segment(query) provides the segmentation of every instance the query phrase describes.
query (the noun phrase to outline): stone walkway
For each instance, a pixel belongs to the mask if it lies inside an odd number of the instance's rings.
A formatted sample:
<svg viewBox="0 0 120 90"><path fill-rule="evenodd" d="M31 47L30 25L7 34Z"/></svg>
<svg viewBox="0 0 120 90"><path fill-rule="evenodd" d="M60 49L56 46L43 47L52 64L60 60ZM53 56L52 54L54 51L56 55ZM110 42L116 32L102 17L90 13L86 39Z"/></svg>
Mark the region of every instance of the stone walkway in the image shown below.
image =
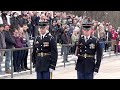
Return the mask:
<svg viewBox="0 0 120 90"><path fill-rule="evenodd" d="M120 56L111 56L113 57L103 59L101 63L101 67L100 68L99 73L96 74L94 78L97 79L120 79ZM69 65L71 66L66 66L65 68L63 67L57 68L53 73L53 79L75 79L77 78L75 69L75 65ZM34 74L29 75L31 74L27 75L19 76L18 77L14 77L14 79L35 79L36 77L36 73L32 73Z"/></svg>

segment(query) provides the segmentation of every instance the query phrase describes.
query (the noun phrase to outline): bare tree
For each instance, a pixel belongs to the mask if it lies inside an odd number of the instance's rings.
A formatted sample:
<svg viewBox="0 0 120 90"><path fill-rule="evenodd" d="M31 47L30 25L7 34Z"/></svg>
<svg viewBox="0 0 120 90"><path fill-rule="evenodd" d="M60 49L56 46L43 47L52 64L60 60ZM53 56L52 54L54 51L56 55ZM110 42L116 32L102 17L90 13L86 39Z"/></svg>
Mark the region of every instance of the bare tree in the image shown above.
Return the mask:
<svg viewBox="0 0 120 90"><path fill-rule="evenodd" d="M86 16L88 16L95 20L102 22L101 21L109 22L116 28L120 26L120 11L86 11ZM65 12L73 14L80 16L83 16L85 11L65 11Z"/></svg>

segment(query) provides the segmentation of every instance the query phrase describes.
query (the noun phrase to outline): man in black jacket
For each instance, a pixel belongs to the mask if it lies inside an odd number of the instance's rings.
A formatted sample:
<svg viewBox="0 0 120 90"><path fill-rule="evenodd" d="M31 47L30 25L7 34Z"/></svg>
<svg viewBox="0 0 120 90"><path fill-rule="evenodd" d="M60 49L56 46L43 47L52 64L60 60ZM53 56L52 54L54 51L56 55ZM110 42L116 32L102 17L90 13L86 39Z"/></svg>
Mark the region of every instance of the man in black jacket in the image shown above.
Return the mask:
<svg viewBox="0 0 120 90"><path fill-rule="evenodd" d="M18 16L18 13L16 12L15 11L10 19L11 27L11 29L18 28L20 25L20 20Z"/></svg>
<svg viewBox="0 0 120 90"><path fill-rule="evenodd" d="M40 24L39 33L39 34L35 39L33 45L33 52L32 56L33 64L35 67L37 74L37 79L50 79L50 72L52 73L56 66L58 54L57 48L57 44L54 37L49 33L47 33L47 26L46 22L42 22L42 24Z"/></svg>
<svg viewBox="0 0 120 90"><path fill-rule="evenodd" d="M61 37L62 43L63 44L70 44L71 40L67 33L68 33L68 30L66 29L65 28L64 32ZM61 54L62 56L64 51L64 61L62 62L68 62L68 60L67 60L70 49L70 47L65 47L67 46L62 45L61 50Z"/></svg>
<svg viewBox="0 0 120 90"><path fill-rule="evenodd" d="M9 27L9 25L5 25L5 30L4 28L5 32L4 30L5 37L6 47L6 49L10 49L14 47L15 43L15 41L9 30L10 30ZM11 55L11 51L6 51L6 55L5 64L5 71L6 73L10 73L10 67Z"/></svg>
<svg viewBox="0 0 120 90"><path fill-rule="evenodd" d="M5 37L3 30L4 30L4 25L2 24L0 24L0 49L5 49L6 48ZM1 66L3 59L4 51L0 51L0 74L2 74L2 64Z"/></svg>
<svg viewBox="0 0 120 90"><path fill-rule="evenodd" d="M84 22L82 25L82 30L83 34L84 35L80 36L77 46L77 47L76 51L77 50L76 54L78 57L76 67L75 69L77 70L77 78L80 79L93 79L94 75L94 73L98 72L96 73L98 73L101 61L102 51L102 49L101 49L99 41L94 37L91 36L91 29L92 23L90 22ZM95 54L96 56L96 61L95 58Z"/></svg>
<svg viewBox="0 0 120 90"><path fill-rule="evenodd" d="M112 35L108 28L108 26L105 30L105 41L111 41L112 37ZM106 42L105 45L105 52L108 50L111 45L111 42Z"/></svg>

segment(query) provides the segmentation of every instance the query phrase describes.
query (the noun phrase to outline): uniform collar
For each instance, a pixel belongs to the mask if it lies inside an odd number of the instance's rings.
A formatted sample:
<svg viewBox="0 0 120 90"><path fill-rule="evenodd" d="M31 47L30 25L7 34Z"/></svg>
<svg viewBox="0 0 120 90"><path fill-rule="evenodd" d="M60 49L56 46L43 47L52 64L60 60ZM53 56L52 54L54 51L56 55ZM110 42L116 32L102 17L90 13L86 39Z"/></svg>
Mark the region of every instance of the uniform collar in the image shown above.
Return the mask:
<svg viewBox="0 0 120 90"><path fill-rule="evenodd" d="M86 38L90 39L91 38L90 34L88 37L84 36L85 40Z"/></svg>
<svg viewBox="0 0 120 90"><path fill-rule="evenodd" d="M43 35L41 33L41 39L42 37L43 36L43 39L47 33L46 33Z"/></svg>

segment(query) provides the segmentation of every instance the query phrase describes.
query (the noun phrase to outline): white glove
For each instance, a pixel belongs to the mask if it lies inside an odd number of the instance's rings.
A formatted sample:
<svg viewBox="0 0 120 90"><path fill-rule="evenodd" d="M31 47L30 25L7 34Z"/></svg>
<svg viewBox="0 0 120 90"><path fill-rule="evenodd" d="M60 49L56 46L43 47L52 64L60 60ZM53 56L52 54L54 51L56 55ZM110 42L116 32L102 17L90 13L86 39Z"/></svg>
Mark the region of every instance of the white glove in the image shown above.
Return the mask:
<svg viewBox="0 0 120 90"><path fill-rule="evenodd" d="M77 61L78 57L74 55L72 57L75 61L76 59Z"/></svg>
<svg viewBox="0 0 120 90"><path fill-rule="evenodd" d="M49 72L53 72L54 70L50 68L49 67Z"/></svg>
<svg viewBox="0 0 120 90"><path fill-rule="evenodd" d="M94 72L94 77L97 73L98 72Z"/></svg>

